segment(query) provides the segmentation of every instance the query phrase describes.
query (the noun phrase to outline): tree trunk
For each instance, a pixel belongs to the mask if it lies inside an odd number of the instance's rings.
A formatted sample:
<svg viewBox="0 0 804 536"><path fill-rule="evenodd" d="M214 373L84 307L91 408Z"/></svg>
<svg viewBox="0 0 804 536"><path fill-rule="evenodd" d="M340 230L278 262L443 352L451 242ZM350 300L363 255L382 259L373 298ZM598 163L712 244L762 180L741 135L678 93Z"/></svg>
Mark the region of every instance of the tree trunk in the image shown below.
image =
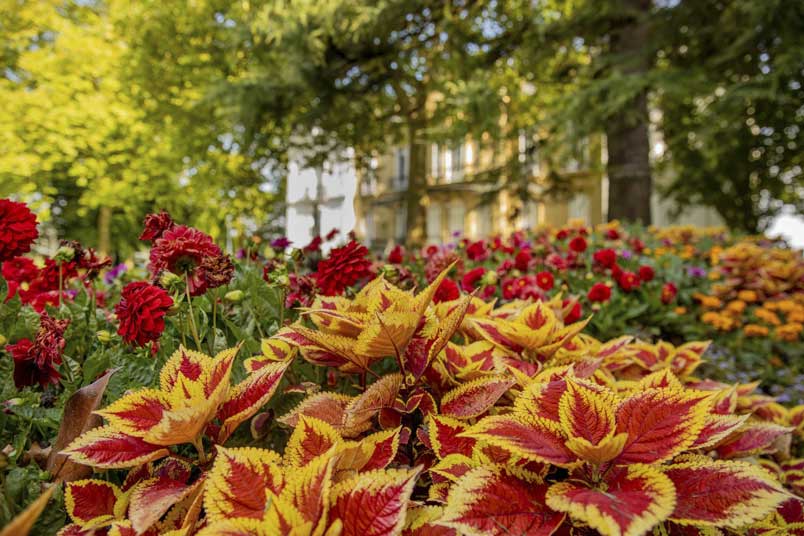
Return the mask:
<svg viewBox="0 0 804 536"><path fill-rule="evenodd" d="M422 131L422 124L415 119L411 119L408 128L409 165L408 182L405 198L406 212L406 245L416 247L423 245L425 238L426 209L422 201L426 193L426 144L420 142L419 136Z"/></svg>
<svg viewBox="0 0 804 536"><path fill-rule="evenodd" d="M105 255L110 255L110 232L112 213L112 209L107 206L100 206L98 214L97 226L98 238L98 252Z"/></svg>
<svg viewBox="0 0 804 536"><path fill-rule="evenodd" d="M646 225L651 224L651 206L652 180L650 164L649 117L647 102L647 91L643 90L621 108L607 123L606 130L608 153L607 172L609 180L608 220L639 221ZM633 76L645 75L649 67L649 59L644 53L649 35L649 29L646 18L651 4L650 0L622 0L622 8L633 15L611 34L611 54L619 58L623 74Z"/></svg>

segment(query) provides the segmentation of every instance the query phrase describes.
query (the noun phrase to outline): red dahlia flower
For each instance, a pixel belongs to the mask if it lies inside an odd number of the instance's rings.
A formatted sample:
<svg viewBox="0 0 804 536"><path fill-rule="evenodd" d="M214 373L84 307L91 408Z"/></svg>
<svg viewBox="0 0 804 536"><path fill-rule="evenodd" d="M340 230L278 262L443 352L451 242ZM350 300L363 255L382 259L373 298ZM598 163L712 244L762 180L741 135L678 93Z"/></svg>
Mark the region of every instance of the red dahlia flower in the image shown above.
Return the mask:
<svg viewBox="0 0 804 536"><path fill-rule="evenodd" d="M605 268L612 268L616 263L617 259L617 255L614 249L609 248L605 248L594 252L593 257L594 262L601 266Z"/></svg>
<svg viewBox="0 0 804 536"><path fill-rule="evenodd" d="M336 228L333 228L326 234L325 239L326 241L330 241L340 234L340 230Z"/></svg>
<svg viewBox="0 0 804 536"><path fill-rule="evenodd" d="M311 305L315 294L315 282L310 276L301 276L291 272L289 275L289 288L284 307L289 308L296 306L306 307Z"/></svg>
<svg viewBox="0 0 804 536"><path fill-rule="evenodd" d="M515 258L514 263L515 267L520 271L525 272L528 270L530 263L532 259L532 255L530 249L523 249L518 252Z"/></svg>
<svg viewBox="0 0 804 536"><path fill-rule="evenodd" d="M14 379L15 385L18 389L38 383L42 388L49 383L57 384L60 376L54 365L62 363L61 354L66 343L63 334L70 322L70 319L56 320L44 312L40 317L40 327L33 342L26 338L21 339L15 344L6 345L6 350L12 355L14 362Z"/></svg>
<svg viewBox="0 0 804 536"><path fill-rule="evenodd" d="M174 302L168 293L163 289L145 282L133 282L125 286L121 293L121 300L115 307L115 312L120 322L118 332L126 343L142 346L150 342L158 340L165 328L164 317Z"/></svg>
<svg viewBox="0 0 804 536"><path fill-rule="evenodd" d="M536 282L538 287L546 291L552 289L554 285L554 277L551 272L545 271L541 271L536 276Z"/></svg>
<svg viewBox="0 0 804 536"><path fill-rule="evenodd" d="M161 237L168 230L174 227L175 224L169 214L164 210L157 214L155 213L149 214L145 217L144 224L144 229L138 239L142 241L153 241Z"/></svg>
<svg viewBox="0 0 804 536"><path fill-rule="evenodd" d="M569 249L577 253L583 253L587 248L587 243L586 239L582 236L575 236L569 243Z"/></svg>
<svg viewBox="0 0 804 536"><path fill-rule="evenodd" d="M165 270L175 273L189 276L189 288L191 296L197 296L203 294L210 284L204 276L205 270L199 269L206 259L222 257L222 251L214 242L211 237L196 229L182 225L173 227L164 232L160 238L156 239L151 250L149 269L154 276Z"/></svg>
<svg viewBox="0 0 804 536"><path fill-rule="evenodd" d="M618 230L613 228L611 228L606 231L605 235L607 239L612 240L616 240L620 238L620 234Z"/></svg>
<svg viewBox="0 0 804 536"><path fill-rule="evenodd" d="M369 252L366 247L355 241L351 241L344 246L331 250L328 257L319 262L317 271L313 275L322 294L329 296L340 294L348 287L353 285L361 279L371 275L371 263L368 259Z"/></svg>
<svg viewBox="0 0 804 536"><path fill-rule="evenodd" d="M661 300L663 304L668 304L672 302L675 298L678 292L678 288L673 282L668 282L663 285L661 293Z"/></svg>
<svg viewBox="0 0 804 536"><path fill-rule="evenodd" d="M462 261L455 251L447 250L440 250L436 247L434 253L428 254L425 269L425 277L429 284L442 272L455 261L457 262L455 267L459 273L463 267Z"/></svg>
<svg viewBox="0 0 804 536"><path fill-rule="evenodd" d="M462 279L461 284L462 289L466 292L472 292L478 285L478 284L483 277L486 271L484 267L477 267L465 273Z"/></svg>
<svg viewBox="0 0 804 536"><path fill-rule="evenodd" d="M653 268L647 265L641 265L638 270L638 275L639 279L643 282L648 282L654 279L655 276L655 272Z"/></svg>
<svg viewBox="0 0 804 536"><path fill-rule="evenodd" d="M629 292L639 287L640 285L640 280L638 276L634 273L629 271L623 271L620 275L618 279L618 283L621 289L625 291L625 292Z"/></svg>
<svg viewBox="0 0 804 536"><path fill-rule="evenodd" d="M591 302L608 302L611 296L611 291L610 287L603 283L599 282L593 285L588 292L587 297Z"/></svg>
<svg viewBox="0 0 804 536"><path fill-rule="evenodd" d="M466 249L466 252L468 259L480 262L484 260L488 257L489 253L484 240L480 240L469 245Z"/></svg>
<svg viewBox="0 0 804 536"><path fill-rule="evenodd" d="M387 262L391 264L399 264L403 262L404 258L404 248L400 245L396 245L389 253L387 258Z"/></svg>
<svg viewBox="0 0 804 536"><path fill-rule="evenodd" d="M444 278L440 284L434 296L434 302L438 303L456 300L460 297L460 291L456 283L450 279Z"/></svg>
<svg viewBox="0 0 804 536"><path fill-rule="evenodd" d="M305 246L303 247L303 251L309 253L313 252L320 251L321 245L323 240L320 236L316 236Z"/></svg>
<svg viewBox="0 0 804 536"><path fill-rule="evenodd" d="M0 199L0 263L29 252L32 242L38 237L37 222L36 217L24 203L15 202L8 199Z"/></svg>
<svg viewBox="0 0 804 536"><path fill-rule="evenodd" d="M39 270L31 259L24 257L16 257L2 263L2 277L8 282L8 294L6 300L11 299L16 293L18 288L24 283L31 284L38 276Z"/></svg>

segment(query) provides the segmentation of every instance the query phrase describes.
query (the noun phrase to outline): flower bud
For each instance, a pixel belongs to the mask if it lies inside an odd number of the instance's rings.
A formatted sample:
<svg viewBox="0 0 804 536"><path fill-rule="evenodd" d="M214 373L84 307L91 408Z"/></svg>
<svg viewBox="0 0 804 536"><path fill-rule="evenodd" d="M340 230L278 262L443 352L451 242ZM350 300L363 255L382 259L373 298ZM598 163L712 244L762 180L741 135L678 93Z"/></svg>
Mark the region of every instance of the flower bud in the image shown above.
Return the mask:
<svg viewBox="0 0 804 536"><path fill-rule="evenodd" d="M245 295L242 290L233 290L228 292L224 296L224 300L228 302L234 303L238 303L242 301Z"/></svg>
<svg viewBox="0 0 804 536"><path fill-rule="evenodd" d="M113 337L111 333L107 330L100 330L96 332L96 336L98 340L102 343L106 344L112 341Z"/></svg>
<svg viewBox="0 0 804 536"><path fill-rule="evenodd" d="M0 347L2 347L6 345L8 341L8 340L4 335L0 335Z"/></svg>
<svg viewBox="0 0 804 536"><path fill-rule="evenodd" d="M54 260L60 263L70 262L74 259L75 255L75 249L69 246L60 246L54 256Z"/></svg>
<svg viewBox="0 0 804 536"><path fill-rule="evenodd" d="M181 291L183 287L182 286L184 283L183 279L178 275L168 271L163 271L159 277L159 285L166 290L170 292L177 291Z"/></svg>
<svg viewBox="0 0 804 536"><path fill-rule="evenodd" d="M489 270L482 276L481 282L485 285L495 285L498 281L498 274L494 270Z"/></svg>
<svg viewBox="0 0 804 536"><path fill-rule="evenodd" d="M302 250L297 248L295 248L290 251L290 256L295 262L299 262L303 260L304 256L304 254Z"/></svg>

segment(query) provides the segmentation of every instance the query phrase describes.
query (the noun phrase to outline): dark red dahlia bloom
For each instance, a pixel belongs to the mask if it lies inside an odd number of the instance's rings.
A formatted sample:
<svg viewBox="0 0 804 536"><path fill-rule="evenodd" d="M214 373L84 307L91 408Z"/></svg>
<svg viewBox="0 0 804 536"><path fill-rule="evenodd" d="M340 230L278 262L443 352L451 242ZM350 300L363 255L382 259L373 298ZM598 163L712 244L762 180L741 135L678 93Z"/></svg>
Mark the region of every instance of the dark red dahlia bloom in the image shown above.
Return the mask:
<svg viewBox="0 0 804 536"><path fill-rule="evenodd" d="M624 271L619 275L618 282L620 288L626 292L629 292L639 287L640 285L640 280L638 276L634 273L630 271Z"/></svg>
<svg viewBox="0 0 804 536"><path fill-rule="evenodd" d="M466 248L466 252L467 256L470 260L478 261L479 262L484 260L489 256L488 250L486 246L485 241L480 240L471 244Z"/></svg>
<svg viewBox="0 0 804 536"><path fill-rule="evenodd" d="M605 248L594 252L593 257L594 262L599 265L605 268L612 268L616 263L617 259L617 255L614 249L609 248Z"/></svg>
<svg viewBox="0 0 804 536"><path fill-rule="evenodd" d="M648 282L654 279L655 276L655 272L653 268L647 265L641 265L638 270L638 275L639 279L643 282Z"/></svg>
<svg viewBox="0 0 804 536"><path fill-rule="evenodd" d="M227 255L221 255L216 257L205 257L202 261L199 267L199 273L206 283L208 288L216 288L228 284L233 277L235 269L232 259Z"/></svg>
<svg viewBox="0 0 804 536"><path fill-rule="evenodd" d="M331 250L328 257L319 262L317 270L313 275L322 294L330 296L340 294L348 287L353 285L361 279L371 275L371 263L368 259L369 252L366 247L355 241L351 241L344 246Z"/></svg>
<svg viewBox="0 0 804 536"><path fill-rule="evenodd" d="M538 287L546 291L552 289L554 285L554 278L553 274L547 271L541 271L536 276L536 283Z"/></svg>
<svg viewBox="0 0 804 536"><path fill-rule="evenodd" d="M321 246L323 239L319 236L315 236L303 249L304 252L311 252L320 251Z"/></svg>
<svg viewBox="0 0 804 536"><path fill-rule="evenodd" d="M477 267L465 273L462 279L461 284L462 289L466 292L471 292L477 287L479 282L483 277L485 273L485 268L481 267Z"/></svg>
<svg viewBox="0 0 804 536"><path fill-rule="evenodd" d="M556 239L560 241L566 239L569 235L569 231L565 229L562 229L556 232Z"/></svg>
<svg viewBox="0 0 804 536"><path fill-rule="evenodd" d="M611 290L609 286L603 283L599 282L593 285L588 292L587 297L591 302L606 302L610 300L611 294Z"/></svg>
<svg viewBox="0 0 804 536"><path fill-rule="evenodd" d="M404 258L404 249L401 245L397 244L389 253L387 258L387 262L391 264L399 264L403 262Z"/></svg>
<svg viewBox="0 0 804 536"><path fill-rule="evenodd" d="M678 288L673 282L668 282L663 285L661 293L661 300L663 304L668 304L672 302L675 298L678 292Z"/></svg>
<svg viewBox="0 0 804 536"><path fill-rule="evenodd" d="M586 239L582 236L575 236L569 243L569 249L577 253L583 253L587 248L587 243Z"/></svg>
<svg viewBox="0 0 804 536"><path fill-rule="evenodd" d="M528 269L531 261L533 257L532 256L530 249L521 249L517 254L514 260L514 264L517 269L525 273Z"/></svg>
<svg viewBox="0 0 804 536"><path fill-rule="evenodd" d="M120 323L118 332L126 343L142 346L150 342L158 340L165 328L164 317L174 302L168 293L164 289L145 282L133 282L125 286L121 293L121 300L115 307L115 311Z"/></svg>
<svg viewBox="0 0 804 536"><path fill-rule="evenodd" d="M171 217L167 212L164 210L157 214L155 213L149 214L145 217L144 224L144 229L139 237L139 240L144 241L154 241L159 238L168 230L174 227L175 224Z"/></svg>
<svg viewBox="0 0 804 536"><path fill-rule="evenodd" d="M460 297L460 291L456 283L450 279L446 278L443 279L435 293L433 302L438 303L456 300Z"/></svg>
<svg viewBox="0 0 804 536"><path fill-rule="evenodd" d="M425 277L429 284L435 280L438 275L454 262L457 261L455 268L459 273L463 268L463 262L455 251L449 250L440 250L436 248L435 252L427 256L427 260L425 266Z"/></svg>
<svg viewBox="0 0 804 536"><path fill-rule="evenodd" d="M206 259L222 257L222 252L210 236L196 229L182 225L173 227L164 232L160 238L156 239L151 250L149 269L154 276L165 270L178 274L189 276L189 288L191 296L199 296L207 290L209 283L204 276L204 270L199 269Z"/></svg>
<svg viewBox="0 0 804 536"><path fill-rule="evenodd" d="M620 238L620 234L618 230L613 228L611 228L606 231L605 235L607 239L612 240L616 240Z"/></svg>
<svg viewBox="0 0 804 536"><path fill-rule="evenodd" d="M315 282L310 276L302 276L292 273L289 276L289 290L285 302L287 308L298 306L306 307L312 304L315 293Z"/></svg>
<svg viewBox="0 0 804 536"><path fill-rule="evenodd" d="M40 327L33 342L26 338L22 339L15 344L10 344L5 347L12 356L14 361L14 378L15 386L19 389L37 384L43 387L50 383L57 384L61 376L54 365L62 363L61 355L66 343L63 334L70 322L69 319L61 320L55 320L44 312L40 317Z"/></svg>
<svg viewBox="0 0 804 536"><path fill-rule="evenodd" d="M36 217L24 203L16 202L6 199L0 199L0 263L29 252L33 241L38 237L37 222Z"/></svg>
<svg viewBox="0 0 804 536"><path fill-rule="evenodd" d="M325 235L325 239L326 241L330 241L340 234L340 230L337 228L333 228Z"/></svg>

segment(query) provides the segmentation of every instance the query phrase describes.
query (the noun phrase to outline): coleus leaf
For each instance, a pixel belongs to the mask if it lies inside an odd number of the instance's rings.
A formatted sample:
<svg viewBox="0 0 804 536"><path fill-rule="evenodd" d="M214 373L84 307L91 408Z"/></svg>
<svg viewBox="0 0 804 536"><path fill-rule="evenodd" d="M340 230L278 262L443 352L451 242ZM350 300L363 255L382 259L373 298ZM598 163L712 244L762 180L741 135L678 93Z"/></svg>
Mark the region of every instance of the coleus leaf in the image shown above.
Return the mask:
<svg viewBox="0 0 804 536"><path fill-rule="evenodd" d="M123 519L129 502L129 496L121 491L119 487L106 481L88 479L70 482L65 487L65 508L72 521L85 529L91 529L105 526L117 519Z"/></svg>
<svg viewBox="0 0 804 536"><path fill-rule="evenodd" d="M192 493L203 484L203 480L199 480L192 484L188 484L182 480L178 480L164 476L142 480L132 488L130 498L129 519L135 531L140 534L153 526L174 505Z"/></svg>
<svg viewBox="0 0 804 536"><path fill-rule="evenodd" d="M672 389L649 389L632 395L621 402L616 412L617 432L629 435L622 452L617 459L617 463L657 463L671 458L687 449L698 437L705 424L709 406L709 401L705 395L692 391L680 391Z"/></svg>
<svg viewBox="0 0 804 536"><path fill-rule="evenodd" d="M483 419L470 429L465 435L502 448L515 455L531 460L548 463L563 467L568 467L573 465L578 461L576 455L565 446L566 439L559 424L544 418L534 417L492 416Z"/></svg>
<svg viewBox="0 0 804 536"><path fill-rule="evenodd" d="M427 427L430 445L437 457L442 459L451 454L461 454L466 456L470 456L477 442L476 438L461 435L469 429L468 425L456 419L440 415L433 414L428 417L427 422Z"/></svg>
<svg viewBox="0 0 804 536"><path fill-rule="evenodd" d="M328 423L337 429L342 429L345 424L345 410L352 398L351 396L330 392L320 392L306 398L297 406L287 414L277 419L281 423L294 428L298 425L299 420L302 415L316 418Z"/></svg>
<svg viewBox="0 0 804 536"><path fill-rule="evenodd" d="M302 467L317 457L328 452L333 446L343 441L340 435L330 424L315 418L302 415L292 433L285 448L284 457L285 461L294 467Z"/></svg>
<svg viewBox="0 0 804 536"><path fill-rule="evenodd" d="M443 514L443 507L439 506L422 506L418 507L409 507L405 525L402 532L402 536L457 536L457 532L453 528L437 525L436 524L441 518Z"/></svg>
<svg viewBox="0 0 804 536"><path fill-rule="evenodd" d="M399 534L405 521L407 506L420 469L409 470L397 470L375 471L363 473L356 477L342 482L332 488L331 499L332 503L329 513L330 524L339 519L343 527L342 536L381 536Z"/></svg>
<svg viewBox="0 0 804 536"><path fill-rule="evenodd" d="M486 378L482 378L463 384L444 394L441 401L441 414L461 419L467 419L476 417L488 411L510 387L515 384L515 380L501 376L494 376Z"/></svg>
<svg viewBox="0 0 804 536"><path fill-rule="evenodd" d="M646 533L672 513L676 503L676 494L672 481L666 476L651 466L640 464L626 466L617 466L609 470L602 483L594 488L584 482L574 480L561 482L551 485L546 496L546 504L554 510L567 513L572 519L587 524L598 531L604 536L638 536Z"/></svg>
<svg viewBox="0 0 804 536"><path fill-rule="evenodd" d="M353 437L371 427L371 421L382 409L393 407L402 384L402 374L395 373L386 375L373 383L359 396L350 401L345 410L344 428L340 431L344 437Z"/></svg>
<svg viewBox="0 0 804 536"><path fill-rule="evenodd" d="M222 424L216 441L220 444L225 442L238 425L251 417L263 406L269 401L275 392L289 364L288 362L270 363L252 374L235 386L219 409L216 416Z"/></svg>
<svg viewBox="0 0 804 536"><path fill-rule="evenodd" d="M438 524L455 529L458 533L470 536L500 536L512 534L526 534L530 536L549 536L560 526L566 515L552 510L545 504L546 484L527 482L505 472L496 472L486 467L479 467L472 470L459 479L450 489L443 515Z"/></svg>
<svg viewBox="0 0 804 536"><path fill-rule="evenodd" d="M621 452L628 436L624 433L615 435L616 424L614 410L618 401L615 395L609 391L598 391L579 381L566 379L567 388L559 403L559 420L564 431L569 437L566 446L579 457L589 462L599 464L612 460Z"/></svg>
<svg viewBox="0 0 804 536"><path fill-rule="evenodd" d="M164 447L148 443L142 439L125 434L116 430L111 426L92 429L76 439L64 452L75 462L99 468L108 469L130 468L168 455L169 451Z"/></svg>
<svg viewBox="0 0 804 536"><path fill-rule="evenodd" d="M281 456L269 450L253 448L229 448L218 447L218 454L206 480L203 502L207 517L212 521L245 517L261 519L267 505L269 493L279 494L285 485L283 474L279 465Z"/></svg>
<svg viewBox="0 0 804 536"><path fill-rule="evenodd" d="M677 494L676 506L670 517L676 523L733 528L739 528L763 517L772 511L789 496L767 471L756 465L745 462L725 461L718 461L702 456L688 456L684 462L670 465L662 470L674 484Z"/></svg>
<svg viewBox="0 0 804 536"><path fill-rule="evenodd" d="M726 459L737 458L775 451L774 444L777 439L791 432L792 428L777 425L772 423L750 422L745 424L743 428L721 443L716 449L719 457Z"/></svg>

